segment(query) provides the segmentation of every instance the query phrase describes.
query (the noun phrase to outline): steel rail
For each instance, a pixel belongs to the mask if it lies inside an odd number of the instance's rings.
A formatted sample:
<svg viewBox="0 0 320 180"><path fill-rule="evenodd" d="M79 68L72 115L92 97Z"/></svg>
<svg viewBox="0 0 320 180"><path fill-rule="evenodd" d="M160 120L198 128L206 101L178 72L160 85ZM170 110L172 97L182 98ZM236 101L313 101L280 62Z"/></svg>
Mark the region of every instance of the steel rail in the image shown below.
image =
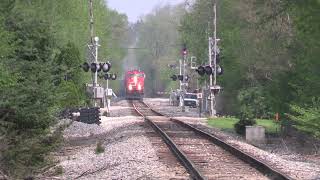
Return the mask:
<svg viewBox="0 0 320 180"><path fill-rule="evenodd" d="M206 138L215 144L221 147L233 155L245 162L249 164L256 169L267 176L272 179L287 180L291 180L292 178L285 174L273 168L269 165L267 163L263 162L252 156L239 149L234 147L215 136L195 127L191 125L176 119L172 118L169 119L180 124L192 130L196 133Z"/></svg>
<svg viewBox="0 0 320 180"><path fill-rule="evenodd" d="M137 106L133 103L133 106L134 108L151 126L161 137L167 145L172 152L187 170L189 172L193 179L199 180L203 180L208 179L203 175L202 175L200 171L199 171L194 163L191 162L183 152L163 130L151 120L144 115L141 111L139 111ZM145 103L141 102L142 103L147 106L150 110L151 111L162 116L161 113L154 111L147 105Z"/></svg>
<svg viewBox="0 0 320 180"><path fill-rule="evenodd" d="M230 153L235 156L239 159L247 163L259 171L267 176L271 179L282 180L292 180L292 178L267 164L267 163L263 162L243 151L227 143L215 136L202 130L191 125L174 118L168 117L171 121L175 122L193 131L199 135L207 139L216 145L217 145ZM199 172L195 166L186 156L177 146L166 133L161 130L159 126L158 126L148 118L141 113L140 111L135 108L137 112L147 120L151 125L161 136L174 154L178 156L175 151L171 146L175 146L176 149L180 151L180 153L185 157L183 158L187 160L191 163L186 163L178 157L179 159L187 169L189 171L190 164ZM161 116L167 117L167 116L152 109L150 106L143 102L140 102L150 109L152 112ZM206 179L201 173L199 179ZM193 178L198 179L195 175L190 172L192 174ZM166 142L170 140L172 142Z"/></svg>

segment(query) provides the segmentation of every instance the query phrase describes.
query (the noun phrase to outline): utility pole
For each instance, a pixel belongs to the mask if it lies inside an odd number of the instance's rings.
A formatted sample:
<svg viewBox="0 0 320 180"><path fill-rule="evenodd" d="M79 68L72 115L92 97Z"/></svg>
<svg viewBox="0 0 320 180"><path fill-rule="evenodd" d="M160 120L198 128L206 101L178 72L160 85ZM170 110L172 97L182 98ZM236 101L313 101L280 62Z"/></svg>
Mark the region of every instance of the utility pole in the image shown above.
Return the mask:
<svg viewBox="0 0 320 180"><path fill-rule="evenodd" d="M94 24L93 5L93 0L89 0L89 11L90 21L89 25L90 31L90 42L88 45L89 56L88 59L89 64L94 63L98 66L99 65L98 58L98 49L100 45L99 44L99 39L98 37L94 37ZM93 103L96 108L98 106L97 99L98 101L99 99L100 103L104 104L104 102L100 102L105 100L100 96L102 96L101 93L99 95L98 92L104 91L100 86L98 83L98 72L96 71L92 73L92 83L91 92L93 95ZM98 69L98 67L95 68Z"/></svg>
<svg viewBox="0 0 320 180"><path fill-rule="evenodd" d="M82 69L86 72L89 72L91 69L91 80L92 84L86 84L86 89L89 94L90 92L91 98L91 102L94 107L105 107L107 98L111 96L112 94L112 90L111 88L109 92L106 92L106 89L100 84L98 84L98 77L102 78L103 77L106 81L107 79L107 90L109 90L109 84L108 80L110 79L115 80L117 75L113 74L112 73L112 78L110 74L105 74L101 76L97 75L102 71L103 73L107 73L109 72L111 68L111 64L109 61L105 62L99 62L99 56L98 52L100 44L99 43L99 37L96 37L94 33L94 28L93 5L93 0L88 0L89 10L89 21L90 35L90 39L87 45L87 57L86 62L81 65ZM109 109L110 103L108 103L107 107L109 111ZM110 102L109 98L107 102Z"/></svg>
<svg viewBox="0 0 320 180"><path fill-rule="evenodd" d="M184 79L181 81L180 79L179 82L179 89L178 93L179 99L179 105L181 108L182 112L186 111L185 110L184 103ZM184 78L185 70L184 71L185 66L184 68L185 62L184 64L185 60L183 56L183 60L181 59L179 59L179 74L178 79L182 76Z"/></svg>
<svg viewBox="0 0 320 180"><path fill-rule="evenodd" d="M214 84L213 82L214 86L215 86L217 82L217 60L216 62L217 58L217 7L216 0L215 0L214 7Z"/></svg>
<svg viewBox="0 0 320 180"><path fill-rule="evenodd" d="M209 87L210 91L210 114L211 118L214 114L213 112L214 112L213 95L214 96L213 92L211 91L211 87L213 87L213 80L214 78L212 74L210 74L210 78L209 83L210 89ZM213 41L211 37L209 37L208 44L209 42L208 46L209 46L208 50L209 48L209 66L212 67L212 47Z"/></svg>
<svg viewBox="0 0 320 180"><path fill-rule="evenodd" d="M182 112L185 112L185 106L184 101L186 89L186 64L187 54L187 50L185 47L183 50L183 73L182 88L182 92L181 96L182 102Z"/></svg>
<svg viewBox="0 0 320 180"><path fill-rule="evenodd" d="M182 73L182 61L183 60L179 59L179 74L181 77ZM179 85L180 88L180 91L182 91L182 84L180 80L179 83L180 87Z"/></svg>
<svg viewBox="0 0 320 180"><path fill-rule="evenodd" d="M91 44L93 44L94 32L93 25L94 25L93 10L93 0L89 0L89 7L90 5L89 9L90 21L90 38Z"/></svg>
<svg viewBox="0 0 320 180"><path fill-rule="evenodd" d="M94 39L95 55L95 59L94 59L96 64L98 64L98 47L100 46L99 43L99 39L100 38L96 37ZM98 84L98 73L97 70L94 74L94 81L93 85L95 88Z"/></svg>
<svg viewBox="0 0 320 180"><path fill-rule="evenodd" d="M213 76L211 73L210 78L210 102L211 100L210 107L210 116L212 117L216 115L215 104L215 95L213 91L213 88L216 87L217 81L217 4L217 0L214 0L213 9L214 17L213 21L214 29L214 36L213 38L209 37L209 63L210 67L213 67ZM213 55L214 53L213 60L213 65L212 62L212 53ZM213 45L213 54L212 52L212 44Z"/></svg>

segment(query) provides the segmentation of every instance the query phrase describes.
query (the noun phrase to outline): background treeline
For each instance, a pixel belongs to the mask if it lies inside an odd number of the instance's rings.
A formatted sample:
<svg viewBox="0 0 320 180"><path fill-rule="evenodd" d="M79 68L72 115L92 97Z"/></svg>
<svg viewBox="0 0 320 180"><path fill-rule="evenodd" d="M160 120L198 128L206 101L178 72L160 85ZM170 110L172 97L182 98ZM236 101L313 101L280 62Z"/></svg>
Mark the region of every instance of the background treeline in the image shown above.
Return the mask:
<svg viewBox="0 0 320 180"><path fill-rule="evenodd" d="M170 87L174 87L178 84L169 80L170 73L174 71L168 68L168 64L179 64L178 62L181 44L179 37L178 27L180 20L184 13L184 6L182 5L174 6L166 5L164 6L158 6L154 8L153 13L146 15L142 19L132 26L138 41L136 45L139 48L135 52L138 65L137 66L144 70L147 76L145 86L147 96L157 96L157 92L170 91Z"/></svg>
<svg viewBox="0 0 320 180"><path fill-rule="evenodd" d="M319 74L320 62L318 58L320 54L319 34L320 20L320 2L315 0L301 1L278 1L246 0L242 1L219 1L218 16L218 37L221 38L220 46L222 50L222 64L226 73L218 79L225 89L220 98L220 111L226 114L234 114L244 119L249 118L273 118L275 113L279 113L283 123L292 123L299 129L319 137L320 127L319 107L320 103L320 78ZM184 17L180 29L183 41L186 41L192 52L196 53L197 57L201 57L200 64L206 61L207 32L208 26L212 29L213 1L199 0L194 2Z"/></svg>
<svg viewBox="0 0 320 180"><path fill-rule="evenodd" d="M36 0L2 0L0 4L0 128L1 151L0 158L0 169L4 169L5 173L14 176L33 174L34 170L41 166L45 163L45 155L54 144L54 140L46 136L49 126L53 124L57 113L65 108L84 106L88 103L84 85L90 79L90 75L83 72L79 67L87 59L86 47L89 40L89 14L87 1L69 0L58 1ZM100 37L101 43L100 55L105 59L112 60L114 70L120 69L121 61L126 52L119 46L125 41L128 23L126 16L109 9L103 0L94 0L95 34Z"/></svg>
<svg viewBox="0 0 320 180"><path fill-rule="evenodd" d="M320 60L320 2L316 0L271 0L267 1L259 0L247 0L235 1L218 1L218 36L221 40L219 44L223 58L221 63L226 71L217 81L224 87L224 91L219 97L219 112L226 115L236 115L243 119L266 118L274 118L275 113L279 113L283 124L293 124L299 129L319 137L320 131L320 119L319 115L320 99ZM198 60L198 65L208 63L208 36L213 34L213 0L193 0L174 7L168 6L157 8L155 12L146 16L136 24L138 30L139 46L150 48L140 53L143 66L147 67L150 82L149 86L156 91L169 90L173 85L169 76L174 73L166 66L174 60L177 65L182 43L186 43L191 55L195 55ZM195 76L192 81L197 81L199 76ZM203 79L198 82L205 83ZM180 37L175 37L176 33Z"/></svg>

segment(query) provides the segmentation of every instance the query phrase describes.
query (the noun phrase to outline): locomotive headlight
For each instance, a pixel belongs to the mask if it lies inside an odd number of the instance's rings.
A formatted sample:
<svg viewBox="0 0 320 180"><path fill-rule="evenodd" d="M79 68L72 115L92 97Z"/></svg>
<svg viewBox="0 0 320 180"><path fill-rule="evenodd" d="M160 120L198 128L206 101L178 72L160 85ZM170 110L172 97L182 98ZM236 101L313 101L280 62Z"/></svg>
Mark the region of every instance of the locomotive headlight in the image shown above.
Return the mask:
<svg viewBox="0 0 320 180"><path fill-rule="evenodd" d="M141 84L138 84L138 90L141 91L142 89L142 88Z"/></svg>
<svg viewBox="0 0 320 180"><path fill-rule="evenodd" d="M137 84L138 78L137 76L134 76L134 83Z"/></svg>
<svg viewBox="0 0 320 180"><path fill-rule="evenodd" d="M131 84L128 86L129 91L132 91L133 88Z"/></svg>

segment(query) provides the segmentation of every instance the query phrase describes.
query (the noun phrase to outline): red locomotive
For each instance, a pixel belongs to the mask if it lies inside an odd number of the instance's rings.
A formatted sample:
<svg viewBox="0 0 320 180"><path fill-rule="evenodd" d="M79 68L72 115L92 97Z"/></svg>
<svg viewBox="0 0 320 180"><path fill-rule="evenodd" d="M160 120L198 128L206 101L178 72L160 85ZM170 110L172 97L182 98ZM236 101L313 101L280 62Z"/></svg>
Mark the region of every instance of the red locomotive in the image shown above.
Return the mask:
<svg viewBox="0 0 320 180"><path fill-rule="evenodd" d="M125 75L125 95L127 99L142 99L144 95L144 86L145 74L143 71L137 70L133 70L131 71L127 71Z"/></svg>

